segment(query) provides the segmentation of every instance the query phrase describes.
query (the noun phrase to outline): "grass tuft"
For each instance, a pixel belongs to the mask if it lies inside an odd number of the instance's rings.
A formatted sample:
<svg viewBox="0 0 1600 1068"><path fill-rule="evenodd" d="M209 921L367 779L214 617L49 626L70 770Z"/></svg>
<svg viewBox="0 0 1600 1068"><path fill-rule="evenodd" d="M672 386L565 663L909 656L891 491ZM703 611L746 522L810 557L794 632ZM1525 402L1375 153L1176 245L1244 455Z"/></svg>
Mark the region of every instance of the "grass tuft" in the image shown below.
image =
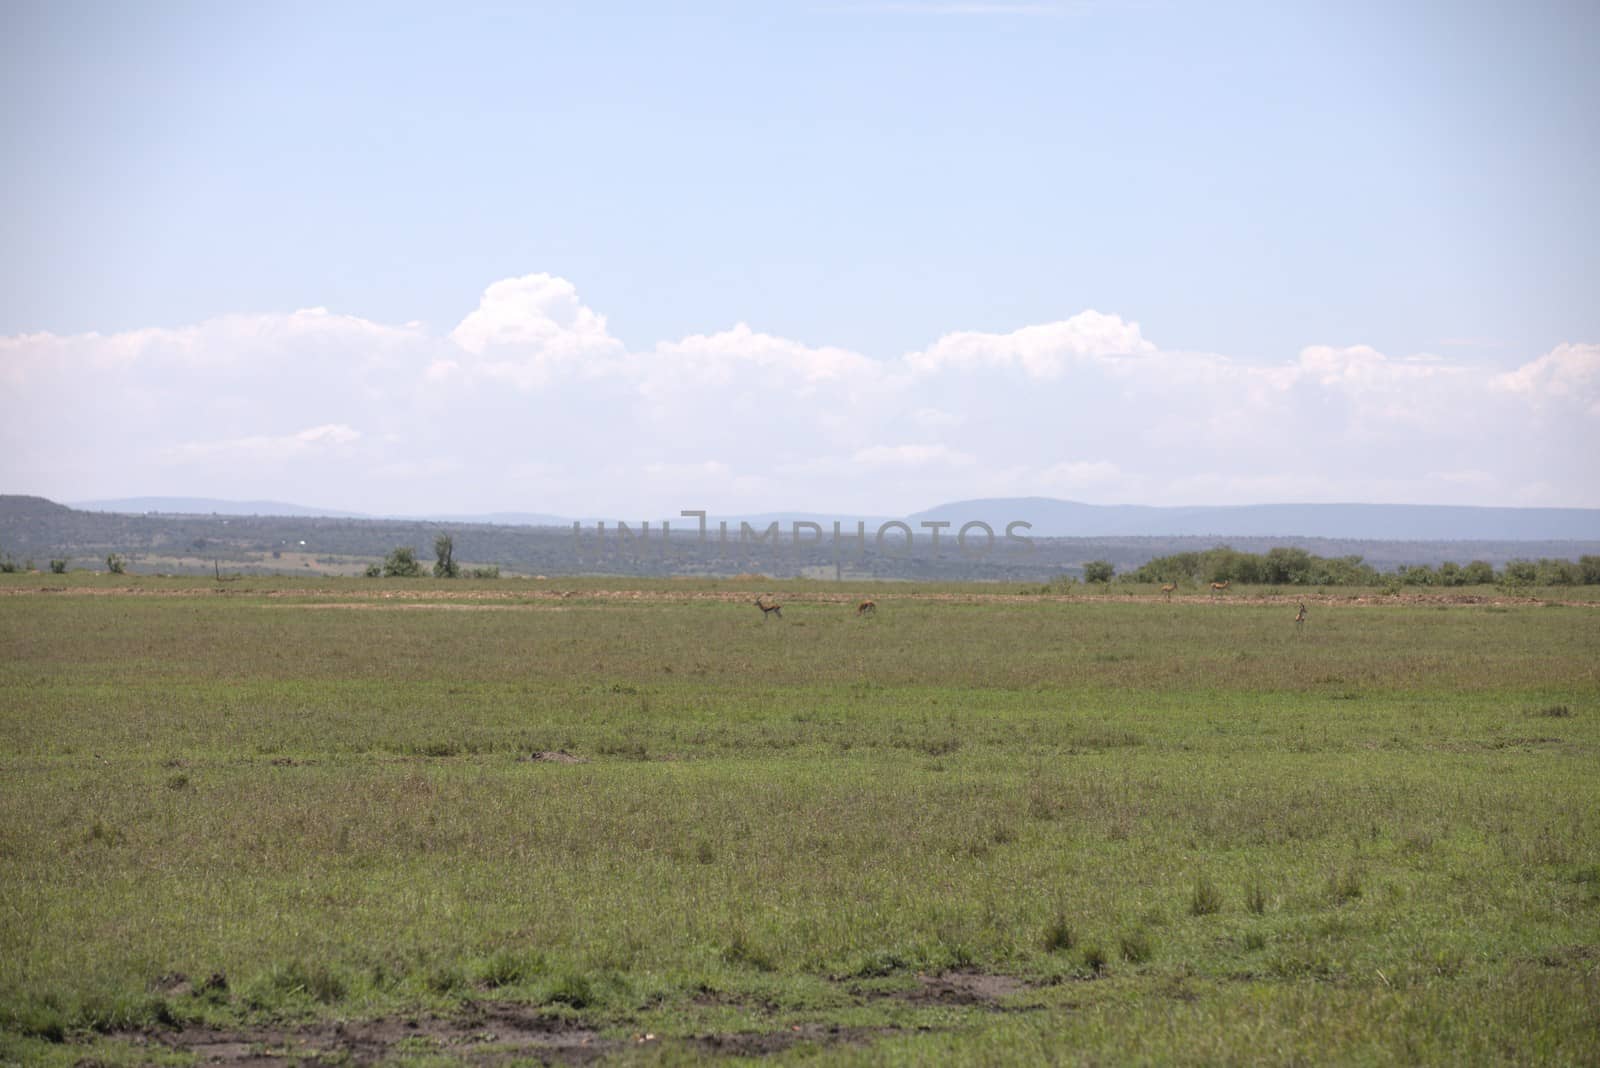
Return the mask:
<svg viewBox="0 0 1600 1068"><path fill-rule="evenodd" d="M1048 952L1056 953L1071 950L1075 944L1075 939L1073 930L1065 917L1059 915L1046 927L1043 939L1043 947Z"/></svg>
<svg viewBox="0 0 1600 1068"><path fill-rule="evenodd" d="M1143 928L1136 928L1123 934L1119 939L1119 947L1122 958L1130 964L1140 964L1148 962L1153 957L1153 946L1148 932Z"/></svg>
<svg viewBox="0 0 1600 1068"><path fill-rule="evenodd" d="M1362 873L1354 867L1347 867L1342 869L1337 868L1330 870L1327 881L1327 895L1335 905L1342 905L1360 898L1363 894Z"/></svg>
<svg viewBox="0 0 1600 1068"><path fill-rule="evenodd" d="M1202 876L1196 880L1190 899L1189 906L1190 914L1197 917L1214 914L1220 911L1223 903L1221 892L1208 878Z"/></svg>

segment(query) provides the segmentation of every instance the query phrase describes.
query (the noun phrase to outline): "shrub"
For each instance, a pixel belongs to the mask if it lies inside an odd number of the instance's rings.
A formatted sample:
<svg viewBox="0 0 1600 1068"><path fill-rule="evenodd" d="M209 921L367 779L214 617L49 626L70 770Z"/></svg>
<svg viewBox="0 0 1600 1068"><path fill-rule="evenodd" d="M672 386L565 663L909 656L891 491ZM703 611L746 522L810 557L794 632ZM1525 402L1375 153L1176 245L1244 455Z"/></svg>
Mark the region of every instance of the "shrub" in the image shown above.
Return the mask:
<svg viewBox="0 0 1600 1068"><path fill-rule="evenodd" d="M365 577L372 578L382 577L384 573L383 565L376 563L371 563L366 566L364 573Z"/></svg>
<svg viewBox="0 0 1600 1068"><path fill-rule="evenodd" d="M1539 585L1550 586L1578 585L1583 583L1583 572L1579 565L1566 560L1550 559L1540 559L1536 566L1536 580Z"/></svg>
<svg viewBox="0 0 1600 1068"><path fill-rule="evenodd" d="M1474 560L1465 566L1462 571L1463 585L1486 585L1493 584L1496 580L1496 575L1492 565L1482 560Z"/></svg>
<svg viewBox="0 0 1600 1068"><path fill-rule="evenodd" d="M1503 571L1503 580L1506 585L1513 586L1531 585L1538 579L1538 565L1531 561L1525 560L1514 560L1507 563Z"/></svg>
<svg viewBox="0 0 1600 1068"><path fill-rule="evenodd" d="M121 574L125 573L126 564L123 558L119 555L115 553L110 553L106 559L106 565L109 572L113 574Z"/></svg>
<svg viewBox="0 0 1600 1068"><path fill-rule="evenodd" d="M496 565L471 568L468 573L470 578L479 579L496 579L500 578L500 568Z"/></svg>
<svg viewBox="0 0 1600 1068"><path fill-rule="evenodd" d="M1115 572L1114 565L1104 560L1096 560L1085 564L1083 571L1084 581L1090 583L1109 583L1113 577Z"/></svg>
<svg viewBox="0 0 1600 1068"><path fill-rule="evenodd" d="M53 574L65 574L67 570L69 559L65 558L53 559L50 562L50 569Z"/></svg>
<svg viewBox="0 0 1600 1068"><path fill-rule="evenodd" d="M409 547L397 547L390 552L386 558L382 570L383 577L419 577L422 573L421 566L415 558L414 550Z"/></svg>

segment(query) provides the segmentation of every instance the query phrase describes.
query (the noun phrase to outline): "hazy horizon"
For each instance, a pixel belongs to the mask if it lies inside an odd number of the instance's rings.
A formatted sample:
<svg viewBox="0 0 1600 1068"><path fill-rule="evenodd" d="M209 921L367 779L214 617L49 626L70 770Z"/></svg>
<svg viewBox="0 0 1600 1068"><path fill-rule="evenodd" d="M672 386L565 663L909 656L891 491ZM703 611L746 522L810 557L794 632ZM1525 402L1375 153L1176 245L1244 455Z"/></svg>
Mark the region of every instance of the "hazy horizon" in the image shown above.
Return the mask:
<svg viewBox="0 0 1600 1068"><path fill-rule="evenodd" d="M642 4L439 9L358 3L329 8L17 3L0 10L0 121L15 152L0 213L0 490L77 501L153 496L270 500L375 515L534 513L577 516L790 513L896 516L966 499L1033 496L1109 505L1361 503L1600 508L1600 223L1590 177L1600 169L1596 8L1576 3L1188 7L1156 3Z"/></svg>

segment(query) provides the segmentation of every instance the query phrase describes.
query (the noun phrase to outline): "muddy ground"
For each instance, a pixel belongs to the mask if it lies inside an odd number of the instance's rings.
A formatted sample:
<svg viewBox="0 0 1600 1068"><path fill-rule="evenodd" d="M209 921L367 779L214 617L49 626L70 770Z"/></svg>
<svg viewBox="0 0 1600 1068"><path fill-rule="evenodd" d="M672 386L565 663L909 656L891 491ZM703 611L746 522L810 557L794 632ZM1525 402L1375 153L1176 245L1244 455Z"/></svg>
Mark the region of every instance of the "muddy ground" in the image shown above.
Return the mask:
<svg viewBox="0 0 1600 1068"><path fill-rule="evenodd" d="M442 1054L466 1064L483 1066L530 1060L557 1065L596 1063L633 1047L663 1045L697 1056L761 1057L801 1046L864 1045L886 1037L932 1029L928 1027L850 1027L785 1016L775 1005L752 1006L771 1021L760 1030L663 1035L628 1027L628 1021L592 1022L506 1001L468 1001L452 1016L416 1016L235 1028L190 1027L134 1032L115 1036L136 1046L188 1054L200 1064L238 1066L276 1066L305 1061L374 1066L407 1055ZM895 1001L919 1008L955 1008L994 1011L1028 1011L1028 1007L1006 1005L1007 1000L1030 989L1026 982L1015 977L971 971L955 971L931 976L917 976L912 986L876 987L859 983L845 986L859 1003ZM706 993L695 1000L701 1006L729 1003L722 995ZM79 1064L88 1068L96 1062L88 1058Z"/></svg>

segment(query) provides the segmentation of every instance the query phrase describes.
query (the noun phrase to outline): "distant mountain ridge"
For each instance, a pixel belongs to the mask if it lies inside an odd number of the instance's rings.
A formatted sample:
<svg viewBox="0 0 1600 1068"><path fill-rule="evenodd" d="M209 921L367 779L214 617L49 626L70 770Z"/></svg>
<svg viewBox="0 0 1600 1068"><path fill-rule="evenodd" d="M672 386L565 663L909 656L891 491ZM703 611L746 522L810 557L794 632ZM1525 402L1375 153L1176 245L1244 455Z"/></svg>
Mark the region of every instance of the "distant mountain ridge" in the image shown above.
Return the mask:
<svg viewBox="0 0 1600 1068"><path fill-rule="evenodd" d="M65 506L83 511L143 515L152 513L162 515L198 515L364 519L415 519L428 521L504 525L570 525L570 520L542 513L502 512L475 515L453 514L434 514L418 516L384 515L320 508L270 500L236 501L222 499L178 497L136 497L93 501L69 502Z"/></svg>
<svg viewBox="0 0 1600 1068"><path fill-rule="evenodd" d="M317 508L283 502L262 500L240 501L206 498L152 496L88 501L66 502L67 507L84 511L135 514L261 516L347 518L374 518L357 512Z"/></svg>
<svg viewBox="0 0 1600 1068"><path fill-rule="evenodd" d="M1102 505L1040 497L974 499L945 503L904 518L921 535L923 522L950 522L950 537L962 524L981 520L1002 535L1007 524L1020 521L1032 524L1027 533L1035 537L1304 537L1416 541L1600 541L1600 509L1343 503L1189 506ZM380 516L273 501L233 501L207 498L137 497L72 503L70 507L89 511L149 514L391 519L518 526L571 526L573 518L533 512ZM828 527L836 513L783 513L711 515L708 526L725 520L732 527L742 520L761 527L777 520L783 529L796 520L817 521ZM840 522L850 527L862 519L873 530L884 521L881 517L843 515ZM693 529L694 519L668 515L675 530ZM619 514L601 519L632 523L644 517ZM580 520L592 527L594 517Z"/></svg>
<svg viewBox="0 0 1600 1068"><path fill-rule="evenodd" d="M1388 540L1592 540L1600 538L1600 509L1488 507L1447 505L1339 504L1269 504L1234 506L1181 506L1099 505L1037 497L966 500L945 504L908 517L918 523L946 520L956 525L980 519L999 532L1013 520L1032 523L1031 536L1048 537L1168 536L1229 537L1309 537Z"/></svg>

